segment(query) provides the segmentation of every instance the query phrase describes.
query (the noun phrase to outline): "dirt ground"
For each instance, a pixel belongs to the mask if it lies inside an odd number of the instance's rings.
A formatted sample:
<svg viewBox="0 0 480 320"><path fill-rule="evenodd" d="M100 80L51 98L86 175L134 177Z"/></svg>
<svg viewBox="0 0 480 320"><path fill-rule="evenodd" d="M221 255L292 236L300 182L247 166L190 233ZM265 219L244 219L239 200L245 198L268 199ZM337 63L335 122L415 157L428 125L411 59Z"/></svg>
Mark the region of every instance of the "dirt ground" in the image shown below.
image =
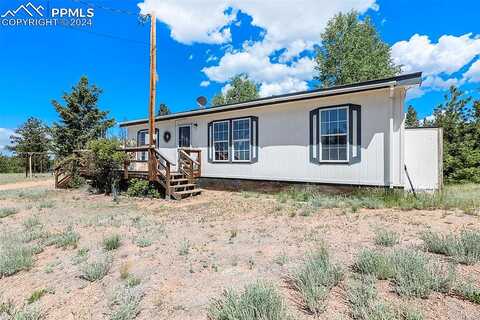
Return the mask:
<svg viewBox="0 0 480 320"><path fill-rule="evenodd" d="M274 195L219 191L207 191L197 197L179 202L173 201L120 198L117 204L110 197L88 194L86 190L65 191L43 186L27 190L13 190L0 192L0 208L17 208L19 213L0 219L0 233L21 233L28 218L37 217L49 233L59 232L70 226L80 234L79 247L64 249L48 246L37 255L32 269L0 279L0 302L9 301L22 306L35 290L49 289L36 304L46 319L108 319L117 306L112 302L116 294L124 288L121 271L126 269L141 281L138 287L142 292L140 311L135 319L206 319L206 310L211 300L219 297L223 290L229 288L241 289L247 284L260 280L272 281L279 289L296 319L315 319L298 308L294 292L286 285L285 278L309 251L324 241L328 246L334 261L340 264L346 273L343 281L330 293L325 311L318 319L349 319L349 307L346 301L346 287L353 273L351 267L362 248L374 248L374 228L382 227L399 232L401 239L397 247L421 246L419 234L428 229L444 232L457 232L465 228L480 229L479 217L454 211L404 211L384 209L371 210L361 209L354 213L339 209L319 209L308 215L302 215L300 207L289 203L279 203ZM426 319L480 319L480 306L453 296L434 293L427 299L401 299L395 294L387 281L377 281L381 297L396 305L414 306L422 312ZM112 265L107 275L99 281L89 282L80 277L82 263L75 262L80 250L88 248L88 260L105 254L101 244L105 237L114 234L121 235L121 247L111 252ZM480 264L470 266L457 265L458 275L480 283ZM140 247L137 242L139 238L151 240L151 246ZM431 255L436 258L447 263L446 257Z"/></svg>

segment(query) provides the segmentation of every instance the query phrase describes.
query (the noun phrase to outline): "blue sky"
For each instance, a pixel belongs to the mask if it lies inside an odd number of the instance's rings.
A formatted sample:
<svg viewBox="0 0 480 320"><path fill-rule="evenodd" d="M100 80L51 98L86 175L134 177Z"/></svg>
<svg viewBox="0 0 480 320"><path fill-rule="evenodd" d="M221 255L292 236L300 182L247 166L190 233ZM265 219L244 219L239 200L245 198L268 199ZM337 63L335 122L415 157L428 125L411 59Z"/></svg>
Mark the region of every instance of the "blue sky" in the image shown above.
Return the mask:
<svg viewBox="0 0 480 320"><path fill-rule="evenodd" d="M480 3L473 1L418 1L352 0L346 1L290 0L267 1L213 0L208 1L174 0L122 0L30 0L35 5L42 5L46 8L88 8L80 2L94 3L93 26L72 28L59 27L0 26L0 58L2 70L0 78L0 150L13 130L30 116L38 117L50 124L58 119L50 100L59 99L83 74L104 90L100 103L118 121L146 117L148 103L149 25L139 23L137 13L155 11L158 17L157 31L158 43L157 68L159 76L157 102L165 102L174 112L195 108L195 98L202 95L210 99L217 92L225 88L226 81L236 73L246 72L261 85L261 92L264 96L307 89L315 86L313 66L313 49L319 42L319 36L327 21L334 13L354 9L372 17L382 37L392 48L395 61L404 65L404 71L425 71L424 86L410 92L408 102L416 107L421 117L428 116L436 105L441 102L448 84L455 83L477 96L480 79L480 33L477 14L480 10ZM0 4L0 14L29 2L22 0L3 0ZM122 9L121 13L103 8Z"/></svg>

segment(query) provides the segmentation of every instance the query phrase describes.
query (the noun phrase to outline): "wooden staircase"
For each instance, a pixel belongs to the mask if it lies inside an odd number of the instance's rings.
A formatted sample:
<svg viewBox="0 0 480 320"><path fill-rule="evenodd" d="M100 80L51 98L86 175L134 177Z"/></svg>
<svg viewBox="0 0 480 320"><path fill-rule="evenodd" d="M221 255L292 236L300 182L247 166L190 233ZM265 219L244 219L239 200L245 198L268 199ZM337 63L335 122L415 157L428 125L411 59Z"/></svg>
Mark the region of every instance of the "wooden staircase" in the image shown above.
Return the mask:
<svg viewBox="0 0 480 320"><path fill-rule="evenodd" d="M191 149L179 149L178 154L178 165L176 165L156 149L147 146L143 147L126 148L122 150L128 153L134 153L125 164L124 169L124 179L128 179L141 176L148 179L153 182L157 182L164 188L165 192L166 198L171 198L179 200L201 194L202 190L197 187L197 180L201 174L201 150ZM149 156L148 167L148 171L144 171L139 175L140 171L129 170L130 164L137 162L135 155L138 152L148 152ZM172 169L176 167L176 172Z"/></svg>
<svg viewBox="0 0 480 320"><path fill-rule="evenodd" d="M178 154L178 165L176 165L168 159L156 149L148 146L142 147L124 148L119 150L128 154L127 159L124 164L123 175L123 179L127 180L135 178L146 179L150 181L159 183L164 189L166 198L171 198L179 200L201 194L202 190L197 187L197 181L201 174L201 150L191 149L179 149ZM72 179L71 172L78 170L79 175L88 179L88 162L87 151L77 151L71 156L65 159L54 168L55 178L55 188L67 188ZM148 165L148 171L131 170L130 165L140 161L135 159L138 152L148 152L149 156ZM175 166L177 171L172 171Z"/></svg>

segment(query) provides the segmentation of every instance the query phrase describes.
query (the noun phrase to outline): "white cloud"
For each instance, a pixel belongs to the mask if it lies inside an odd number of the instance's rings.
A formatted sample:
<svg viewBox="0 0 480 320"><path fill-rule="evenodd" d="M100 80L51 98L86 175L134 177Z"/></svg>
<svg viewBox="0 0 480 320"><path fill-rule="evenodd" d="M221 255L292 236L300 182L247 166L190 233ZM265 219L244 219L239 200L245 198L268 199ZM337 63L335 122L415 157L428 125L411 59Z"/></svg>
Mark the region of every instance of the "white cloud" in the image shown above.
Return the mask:
<svg viewBox="0 0 480 320"><path fill-rule="evenodd" d="M422 71L426 77L422 83L422 89L410 91L406 98L413 98L418 97L429 91L447 89L452 85L460 86L467 81L474 82L480 81L480 63L475 62L465 74L460 79L452 75L460 71L480 54L480 38L470 33L460 36L444 35L440 37L436 43L432 42L427 35L414 34L409 40L396 42L392 47L392 53L395 63L402 65L402 71L407 72Z"/></svg>
<svg viewBox="0 0 480 320"><path fill-rule="evenodd" d="M408 40L395 43L392 47L392 53L395 63L403 65L403 71L407 72L418 71L423 71L425 75L434 75L443 74L450 75L458 71L474 59L480 52L480 38L475 37L471 33L461 36L444 35L439 38L438 43L432 43L428 36L415 34Z"/></svg>
<svg viewBox="0 0 480 320"><path fill-rule="evenodd" d="M194 56L195 55L191 54L190 55L188 58L189 60L193 60Z"/></svg>
<svg viewBox="0 0 480 320"><path fill-rule="evenodd" d="M457 86L462 84L464 82L461 80L456 79L458 78L449 78L445 80L439 76L427 76L422 82L422 86L424 86L432 89L433 90L442 90L447 89L451 86L453 85Z"/></svg>
<svg viewBox="0 0 480 320"><path fill-rule="evenodd" d="M185 44L200 43L220 44L231 41L231 34L229 26L236 18L236 11L227 12L230 0L211 0L207 1L187 0L146 0L138 4L141 14L155 13L156 17L170 28L172 37L177 41Z"/></svg>
<svg viewBox="0 0 480 320"><path fill-rule="evenodd" d="M171 31L171 36L179 42L186 44L199 43L222 44L224 56L219 59L217 65L204 68L203 71L211 81L224 83L237 73L246 73L254 80L261 83L261 95L276 94L307 89L307 81L313 78L313 61L309 58L299 58L301 53L313 49L314 44L319 43L321 34L330 18L339 12L345 12L355 9L362 13L370 9L379 10L375 0L320 1L316 0L276 1L274 6L270 1L238 0L211 0L207 1L187 0L146 0L139 4L142 13L155 12L159 20L167 24ZM231 25L240 26L237 15L239 11L252 17L251 24L262 29L260 33L260 40L245 42L241 49L235 50L231 43ZM271 59L279 52L283 52L274 63ZM209 57L206 62L215 61Z"/></svg>
<svg viewBox="0 0 480 320"><path fill-rule="evenodd" d="M468 71L464 73L463 78L465 81L470 82L480 82L480 59L476 61L475 61L470 67Z"/></svg>
<svg viewBox="0 0 480 320"><path fill-rule="evenodd" d="M14 131L10 129L6 128L0 128L0 152L3 151L5 151L5 147L10 144L10 136L14 134Z"/></svg>
<svg viewBox="0 0 480 320"><path fill-rule="evenodd" d="M417 86L418 87L413 87L408 89L407 93L406 98L407 101L413 99L418 98L424 95L425 94L425 90Z"/></svg>
<svg viewBox="0 0 480 320"><path fill-rule="evenodd" d="M210 81L202 81L200 84L201 87L208 87L210 85Z"/></svg>

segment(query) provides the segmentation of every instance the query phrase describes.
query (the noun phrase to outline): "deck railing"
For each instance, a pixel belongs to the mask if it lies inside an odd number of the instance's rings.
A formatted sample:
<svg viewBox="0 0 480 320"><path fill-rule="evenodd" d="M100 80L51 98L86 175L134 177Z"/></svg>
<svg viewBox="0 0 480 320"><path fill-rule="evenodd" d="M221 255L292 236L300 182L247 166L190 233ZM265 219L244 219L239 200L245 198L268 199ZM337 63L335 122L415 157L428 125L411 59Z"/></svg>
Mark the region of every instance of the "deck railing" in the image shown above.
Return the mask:
<svg viewBox="0 0 480 320"><path fill-rule="evenodd" d="M201 176L201 150L196 149L184 148L180 148L178 151L178 157L179 171L185 175L190 182L192 182L197 178Z"/></svg>

